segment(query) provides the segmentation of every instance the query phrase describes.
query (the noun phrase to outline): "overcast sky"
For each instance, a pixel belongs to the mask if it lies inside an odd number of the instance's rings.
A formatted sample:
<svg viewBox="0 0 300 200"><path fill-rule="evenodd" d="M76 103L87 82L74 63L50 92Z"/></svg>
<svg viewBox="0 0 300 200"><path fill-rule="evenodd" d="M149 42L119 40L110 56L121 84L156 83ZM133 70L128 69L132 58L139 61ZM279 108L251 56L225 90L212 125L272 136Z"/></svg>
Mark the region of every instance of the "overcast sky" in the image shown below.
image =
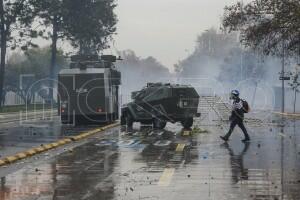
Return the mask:
<svg viewBox="0 0 300 200"><path fill-rule="evenodd" d="M141 57L153 56L165 65L170 68L181 59L185 58L188 54L192 52L195 45L197 35L211 27L219 28L221 19L225 5L231 5L238 0L118 0L118 6L116 10L119 21L117 27L118 35L114 37L115 41L114 47L118 50L132 49Z"/></svg>

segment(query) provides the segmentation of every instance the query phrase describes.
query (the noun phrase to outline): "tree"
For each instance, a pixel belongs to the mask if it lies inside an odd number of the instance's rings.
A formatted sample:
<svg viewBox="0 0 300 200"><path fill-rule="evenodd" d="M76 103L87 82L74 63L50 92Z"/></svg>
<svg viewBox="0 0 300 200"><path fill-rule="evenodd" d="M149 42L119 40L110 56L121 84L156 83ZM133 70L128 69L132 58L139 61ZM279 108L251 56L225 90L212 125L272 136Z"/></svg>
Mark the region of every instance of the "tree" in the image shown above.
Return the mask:
<svg viewBox="0 0 300 200"><path fill-rule="evenodd" d="M32 7L28 2L28 0L0 0L0 37L1 41L0 43L1 47L0 66L0 98L3 99L3 93L5 72L7 48L10 47L13 49L20 45L22 50L26 50L30 46L36 46L28 40L24 45L22 42L29 38L35 37L35 32L29 30L28 25L32 22L33 18L33 11ZM18 36L12 36L13 30L18 30ZM0 102L0 108L2 105L2 99Z"/></svg>
<svg viewBox="0 0 300 200"><path fill-rule="evenodd" d="M23 53L14 53L9 59L7 65L7 71L5 81L6 91L12 91L19 95L27 104L31 103L35 94L38 92L40 96L42 96L46 101L48 98L48 94L41 88L48 87L47 83L44 81L39 82L39 84L35 84L36 82L46 78L48 78L48 70L50 65L49 61L51 57L51 48L49 47L42 48L30 49ZM57 57L57 65L58 67L55 72L56 74L59 70L67 65L67 61L65 59L61 50L58 50Z"/></svg>
<svg viewBox="0 0 300 200"><path fill-rule="evenodd" d="M199 75L207 77L218 77L221 65L223 64L224 60L228 55L232 49L240 47L237 41L237 35L235 34L218 33L215 29L211 28L198 36L195 49L188 57L178 63L176 67L179 72L181 77L199 77Z"/></svg>
<svg viewBox="0 0 300 200"><path fill-rule="evenodd" d="M53 90L54 86L55 74L57 62L57 43L59 39L63 39L65 36L65 31L64 27L65 27L64 21L65 13L65 8L62 0L42 0L44 1L36 0L30 0L30 2L34 7L36 15L36 19L42 27L37 34L45 39L51 39L51 54L50 65L48 70L50 79L49 96L49 100L53 100ZM51 31L45 31L49 28L51 28Z"/></svg>
<svg viewBox="0 0 300 200"><path fill-rule="evenodd" d="M114 8L116 7L115 0L84 0L86 1L78 0L64 0L65 13L64 14L65 25L67 37L72 43L73 47L79 48L79 53L95 53L96 51L100 51L108 47L107 43L111 38L112 35L116 30L117 17L114 13Z"/></svg>
<svg viewBox="0 0 300 200"><path fill-rule="evenodd" d="M283 47L286 51L286 54L296 54L299 52L300 42L300 4L299 0L254 0L245 5L239 2L231 6L225 7L223 22L223 28L229 31L241 31L241 41L247 46L256 49L261 49L266 54L272 54L281 55Z"/></svg>
<svg viewBox="0 0 300 200"><path fill-rule="evenodd" d="M299 88L300 84L299 76L299 72L295 71L297 72L292 73L291 76L292 78L290 83L289 84L292 89L294 92L294 114L296 111L296 107L297 97L297 93L300 92Z"/></svg>
<svg viewBox="0 0 300 200"><path fill-rule="evenodd" d="M78 0L29 0L34 7L37 14L37 19L42 26L42 28L39 32L40 36L46 39L51 39L51 64L49 69L50 79L55 80L55 74L57 58L57 42L61 39L69 39L74 47L80 47L80 52L84 53L83 49L92 48L98 50L104 49L106 47L107 40L111 34L115 31L116 18L113 12L114 6L115 8L114 0L84 0L86 1ZM49 99L53 99L53 87L54 89L53 80L50 87ZM49 27L51 28L51 32L46 32ZM92 53L86 51L86 53Z"/></svg>

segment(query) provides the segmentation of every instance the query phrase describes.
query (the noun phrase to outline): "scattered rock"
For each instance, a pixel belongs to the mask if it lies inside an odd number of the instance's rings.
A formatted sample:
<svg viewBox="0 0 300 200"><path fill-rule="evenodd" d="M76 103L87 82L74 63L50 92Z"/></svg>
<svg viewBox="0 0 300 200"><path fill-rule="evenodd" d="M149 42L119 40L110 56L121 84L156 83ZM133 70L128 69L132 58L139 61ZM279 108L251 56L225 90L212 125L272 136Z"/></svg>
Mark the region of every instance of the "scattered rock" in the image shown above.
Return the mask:
<svg viewBox="0 0 300 200"><path fill-rule="evenodd" d="M129 176L129 174L127 173L123 173L122 176Z"/></svg>

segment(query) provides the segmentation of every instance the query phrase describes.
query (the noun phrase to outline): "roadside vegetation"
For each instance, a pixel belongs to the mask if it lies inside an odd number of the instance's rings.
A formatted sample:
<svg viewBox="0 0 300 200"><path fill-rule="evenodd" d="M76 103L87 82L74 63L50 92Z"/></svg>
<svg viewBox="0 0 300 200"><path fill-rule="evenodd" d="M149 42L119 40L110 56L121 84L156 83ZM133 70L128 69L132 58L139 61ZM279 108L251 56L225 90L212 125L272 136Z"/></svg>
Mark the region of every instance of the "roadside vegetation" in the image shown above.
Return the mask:
<svg viewBox="0 0 300 200"><path fill-rule="evenodd" d="M63 57L66 53L61 50L58 46L61 42L68 43L72 50L70 51L83 53L98 52L108 47L108 43L111 39L116 30L117 16L113 13L116 6L115 0L86 0L88 1L74 0L0 0L0 50L1 54L0 59L0 109L4 104L4 98L6 93L13 90L24 98L29 97L24 102L31 103L32 99L31 94L28 94L28 87L24 86L20 86L20 74L24 73L29 74L33 74L36 76L27 79L26 86L40 78L48 77L48 84L40 86L49 88L47 93L42 95L46 102L53 101L53 95L54 81L49 81L56 79L56 73L66 62ZM44 48L40 48L39 44L41 40L46 40L51 46ZM8 55L10 57L8 63L6 59ZM33 90L38 91L40 87Z"/></svg>

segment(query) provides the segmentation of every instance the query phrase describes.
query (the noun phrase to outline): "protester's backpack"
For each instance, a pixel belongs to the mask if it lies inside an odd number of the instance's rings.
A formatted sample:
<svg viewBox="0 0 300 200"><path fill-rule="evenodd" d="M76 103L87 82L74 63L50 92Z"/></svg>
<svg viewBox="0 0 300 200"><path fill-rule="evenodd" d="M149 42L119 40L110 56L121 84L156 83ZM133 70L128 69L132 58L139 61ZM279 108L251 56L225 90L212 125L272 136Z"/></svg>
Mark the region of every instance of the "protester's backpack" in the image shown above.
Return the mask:
<svg viewBox="0 0 300 200"><path fill-rule="evenodd" d="M250 111L250 107L247 101L242 99L243 109L244 113L249 113Z"/></svg>

